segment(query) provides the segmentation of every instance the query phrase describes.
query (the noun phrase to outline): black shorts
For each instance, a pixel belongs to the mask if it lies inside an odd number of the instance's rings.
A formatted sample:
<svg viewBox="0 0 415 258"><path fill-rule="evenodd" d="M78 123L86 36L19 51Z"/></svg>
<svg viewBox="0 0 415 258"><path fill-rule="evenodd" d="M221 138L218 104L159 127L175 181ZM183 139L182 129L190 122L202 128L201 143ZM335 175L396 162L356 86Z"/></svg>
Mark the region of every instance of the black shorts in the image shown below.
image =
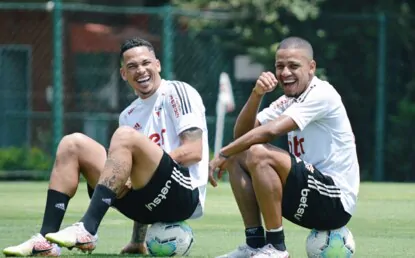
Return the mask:
<svg viewBox="0 0 415 258"><path fill-rule="evenodd" d="M112 206L129 218L135 221L145 224L152 224L156 222L174 222L186 220L191 217L199 203L199 191L197 188L193 189L191 185L189 172L188 168L183 167L177 164L168 154L164 152L161 160L153 176L144 188L137 190L131 190L122 199L116 199ZM93 193L93 189L88 186L88 191L90 198Z"/></svg>
<svg viewBox="0 0 415 258"><path fill-rule="evenodd" d="M283 190L282 211L284 218L296 224L309 229L325 230L336 229L346 225L352 216L345 211L340 198L340 191L333 181L331 177L324 175L317 169L313 165L305 163L291 154L291 159L292 167Z"/></svg>

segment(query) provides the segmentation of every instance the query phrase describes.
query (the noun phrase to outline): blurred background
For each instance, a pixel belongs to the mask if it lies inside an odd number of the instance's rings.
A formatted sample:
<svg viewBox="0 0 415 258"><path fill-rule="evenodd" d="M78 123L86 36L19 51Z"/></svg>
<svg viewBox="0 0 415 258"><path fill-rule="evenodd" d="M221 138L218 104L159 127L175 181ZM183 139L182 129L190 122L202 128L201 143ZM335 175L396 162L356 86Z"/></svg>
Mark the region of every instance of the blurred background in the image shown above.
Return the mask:
<svg viewBox="0 0 415 258"><path fill-rule="evenodd" d="M342 96L354 130L361 169L361 179L365 181L415 181L415 141L412 137L415 126L415 2L384 0L375 1L293 0L241 0L223 1L201 0L105 0L0 1L0 179L48 179L57 144L63 135L75 132L85 133L107 147L112 133L118 126L118 114L136 97L119 75L119 46L126 38L141 37L155 45L157 57L161 60L163 78L186 81L200 92L207 110L210 144L213 152L220 73L224 72L229 75L233 90L235 105L226 115L223 144L230 142L235 119L248 97L257 78L262 71L273 70L275 50L279 41L286 36L299 36L308 39L314 47L319 76L331 82ZM266 95L261 107L266 107L280 95L281 90ZM284 138L274 142L282 147L286 147Z"/></svg>

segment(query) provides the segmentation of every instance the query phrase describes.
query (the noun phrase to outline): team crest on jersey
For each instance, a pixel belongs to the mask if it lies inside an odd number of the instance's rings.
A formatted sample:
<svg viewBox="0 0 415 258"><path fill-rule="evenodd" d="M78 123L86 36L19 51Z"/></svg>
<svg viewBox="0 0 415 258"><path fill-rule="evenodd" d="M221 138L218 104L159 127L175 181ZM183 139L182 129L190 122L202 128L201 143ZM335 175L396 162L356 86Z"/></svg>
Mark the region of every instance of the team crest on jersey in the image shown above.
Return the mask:
<svg viewBox="0 0 415 258"><path fill-rule="evenodd" d="M158 106L156 106L154 110L155 110L155 115L156 113L157 117L160 117L160 113L162 109L162 105Z"/></svg>

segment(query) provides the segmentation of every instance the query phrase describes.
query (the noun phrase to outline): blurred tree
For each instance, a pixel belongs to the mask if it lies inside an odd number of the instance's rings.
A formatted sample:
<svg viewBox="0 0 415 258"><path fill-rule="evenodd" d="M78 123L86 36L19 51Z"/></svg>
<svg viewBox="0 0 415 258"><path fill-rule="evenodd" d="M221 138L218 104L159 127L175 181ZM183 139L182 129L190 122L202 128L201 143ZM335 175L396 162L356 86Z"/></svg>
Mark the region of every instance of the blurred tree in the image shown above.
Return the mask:
<svg viewBox="0 0 415 258"><path fill-rule="evenodd" d="M228 60L232 60L237 55L249 55L252 60L264 64L265 70L274 70L275 55L278 39L282 38L290 33L291 27L282 17L286 17L298 21L305 21L317 18L319 13L318 5L325 0L282 0L278 1L272 0L231 0L227 1L217 0L172 0L173 4L185 10L201 10L206 11L199 17L179 16L179 22L182 28L189 28L190 33L194 32L195 37L192 42L201 41L209 45L202 49L194 48L194 51L209 51L206 49L223 49ZM234 88L236 107L235 111L229 116L237 116L250 93L252 85L255 81L234 81ZM269 105L275 98L276 93L280 96L281 92L277 91L272 94L267 94L262 104L264 106ZM281 147L287 148L285 136L273 142ZM231 139L232 130L228 130L228 136L226 136L224 142ZM206 77L212 76L207 74Z"/></svg>
<svg viewBox="0 0 415 258"><path fill-rule="evenodd" d="M415 55L415 2L408 2L400 5L400 13L394 17L396 21L390 29L395 37L390 44L395 47L391 51L391 68L393 67L394 74L399 74L389 81L390 89L389 91L390 95L388 104L392 112L389 113L390 123L387 139L386 152L388 156L386 160L386 168L391 172L387 175L389 180L402 181L415 181L415 140L412 136L415 126L415 59L413 58ZM396 42L401 47L396 47Z"/></svg>
<svg viewBox="0 0 415 258"><path fill-rule="evenodd" d="M415 165L415 139L411 137L414 131L415 123L415 84L413 80L409 90L410 94L406 95L402 100L398 102L398 110L395 115L391 115L390 118L392 125L388 137L387 151L388 157L386 160L386 166L390 172L387 176L387 179L397 181L415 181L415 175L414 171Z"/></svg>
<svg viewBox="0 0 415 258"><path fill-rule="evenodd" d="M213 0L172 0L173 4L178 5L182 8L220 12L223 13L223 17L217 16L213 20L207 12L206 19L202 17L191 19L188 18L182 21L193 28L201 28L219 31L225 30L232 33L230 38L223 38L224 34L217 33L215 40L223 43L235 52L243 54L247 53L255 60L273 68L275 51L277 45L275 40L291 32L288 24L281 20L281 14L292 17L299 21L305 21L309 19L314 19L318 16L319 12L318 4L325 0L283 0L279 1L271 0L233 0L229 1Z"/></svg>
<svg viewBox="0 0 415 258"><path fill-rule="evenodd" d="M375 138L376 95L379 60L378 51L378 45L380 24L378 13L383 12L386 16L385 30L386 34L386 48L384 53L386 60L386 70L384 75L386 80L386 109L385 170L385 180L392 181L415 180L415 163L410 155L415 152L415 142L410 136L415 126L414 112L415 92L415 59L415 30L414 1L382 1L362 2L357 1L341 2L326 1L320 6L321 18L312 23L315 28L322 28L323 37L317 37L310 34L310 38L320 55L318 61L319 65L325 67L328 76L342 96L348 110L355 133L363 179L373 179L373 173ZM300 33L308 34L304 28ZM301 29L301 25L294 27Z"/></svg>

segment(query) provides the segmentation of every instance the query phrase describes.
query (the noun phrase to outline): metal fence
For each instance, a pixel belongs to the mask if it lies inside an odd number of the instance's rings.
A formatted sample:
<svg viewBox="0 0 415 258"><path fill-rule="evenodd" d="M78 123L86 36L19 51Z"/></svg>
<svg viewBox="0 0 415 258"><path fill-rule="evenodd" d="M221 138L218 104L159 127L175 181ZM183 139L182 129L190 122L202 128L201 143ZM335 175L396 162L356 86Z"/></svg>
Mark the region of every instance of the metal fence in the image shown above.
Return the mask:
<svg viewBox="0 0 415 258"><path fill-rule="evenodd" d="M235 77L236 65L235 59L226 48L216 42L212 36L219 32L208 30L194 30L188 27L188 19L219 19L223 14L196 12L188 12L168 6L160 7L114 7L79 4L62 4L58 0L56 5L45 3L28 4L14 3L0 3L0 81L0 146L36 146L52 155L62 135L77 131L84 132L107 147L112 133L117 126L119 112L135 97L132 92L119 76L118 46L124 39L134 36L140 36L152 42L162 63L163 78L183 80L194 86L201 94L207 109L210 143L213 149L216 102L220 72L230 73L234 88L236 108L226 121L224 142L230 142L235 117L250 93L254 80L240 80ZM377 67L369 69L351 63L348 71L336 70L336 60L323 59L317 61L340 92L354 90L357 95L347 95L346 106L355 105L366 98L376 98L378 104L363 111L350 113L357 139L372 136L371 146L359 146L362 169L367 179L384 180L383 167L384 163L385 125L387 121L386 100L386 68L387 47L386 20L383 14L368 15L327 15L309 25L329 29L335 19L337 28L331 35L335 40L352 42L357 39L342 38L342 30L350 29L361 30L363 34L373 34L373 51L357 57L357 62L363 62L366 57L379 59ZM363 82L373 89L373 96L363 96L359 93ZM316 44L316 53L329 46ZM305 26L298 34L307 35L309 28ZM269 97L262 105L267 105L273 98ZM345 75L335 77L331 73Z"/></svg>

